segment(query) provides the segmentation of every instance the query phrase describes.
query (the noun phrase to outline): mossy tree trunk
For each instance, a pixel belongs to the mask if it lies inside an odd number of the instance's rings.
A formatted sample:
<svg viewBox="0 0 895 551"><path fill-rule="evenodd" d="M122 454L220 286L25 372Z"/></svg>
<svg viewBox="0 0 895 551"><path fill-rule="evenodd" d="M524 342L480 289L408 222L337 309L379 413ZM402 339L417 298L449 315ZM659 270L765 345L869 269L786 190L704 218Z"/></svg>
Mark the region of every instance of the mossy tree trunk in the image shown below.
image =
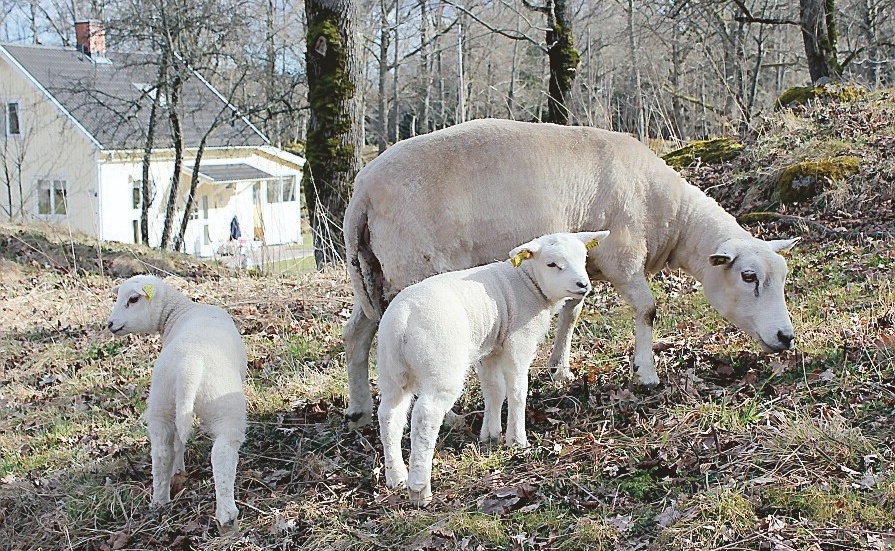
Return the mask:
<svg viewBox="0 0 895 551"><path fill-rule="evenodd" d="M548 48L550 78L548 92L548 113L547 122L566 125L569 121L569 110L568 106L580 59L580 55L574 45L571 16L567 0L553 0L553 20L548 22L551 28L546 32L546 41Z"/></svg>
<svg viewBox="0 0 895 551"><path fill-rule="evenodd" d="M159 248L164 250L168 248L171 239L177 200L180 188L180 181L183 162L184 148L184 138L180 116L180 103L183 81L179 76L175 74L170 85L167 103L167 108L171 129L174 148L174 164L172 178L166 205L165 215Z"/></svg>
<svg viewBox="0 0 895 551"><path fill-rule="evenodd" d="M310 111L305 152L306 162L302 182L314 240L315 258L318 268L330 263L344 260L344 242L341 225L350 195L353 179L360 166L360 105L356 84L359 71L355 32L355 3L348 0L306 0L307 42L306 60Z"/></svg>
<svg viewBox="0 0 895 551"><path fill-rule="evenodd" d="M811 81L816 85L820 79L840 80L841 75L841 67L837 60L836 50L837 34L835 22L835 0L800 0L800 22Z"/></svg>

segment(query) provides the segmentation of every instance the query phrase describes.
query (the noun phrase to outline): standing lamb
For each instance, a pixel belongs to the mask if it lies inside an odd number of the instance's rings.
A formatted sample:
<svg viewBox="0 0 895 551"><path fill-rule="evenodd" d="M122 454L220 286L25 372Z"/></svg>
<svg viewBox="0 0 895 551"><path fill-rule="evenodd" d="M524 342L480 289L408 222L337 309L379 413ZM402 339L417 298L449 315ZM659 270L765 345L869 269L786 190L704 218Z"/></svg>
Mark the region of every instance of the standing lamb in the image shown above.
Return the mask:
<svg viewBox="0 0 895 551"><path fill-rule="evenodd" d="M185 445L192 431L194 412L199 418L202 426L213 438L211 458L216 493L216 518L222 532L235 532L238 528L238 510L233 496L239 447L244 440L246 427L246 401L243 388L247 365L247 356L242 338L230 316L221 308L192 301L176 289L155 276L139 275L127 280L113 290L117 299L108 323L109 330L115 335L160 333L163 348L154 364L146 413L152 460L153 491L152 507L169 503L171 478L175 473L185 471L184 460Z"/></svg>
<svg viewBox="0 0 895 551"><path fill-rule="evenodd" d="M368 372L368 358L377 323L390 300L402 289L433 274L486 264L514 245L540 234L597 227L613 231L604 244L589 255L587 269L591 279L607 279L633 308L635 317L634 369L643 385L658 384L652 349L655 302L646 278L666 266L683 269L701 282L708 301L720 314L751 336L767 351L783 351L793 347L794 333L783 295L788 266L778 252L790 249L796 240L763 241L752 236L712 199L688 183L643 144L627 135L594 128L485 119L468 122L399 142L359 172L344 221L346 252L356 302L344 332L350 395L346 417L352 427L370 422L373 407ZM573 326L583 303L569 300L561 312L549 364L554 379L569 379L569 352Z"/></svg>
<svg viewBox="0 0 895 551"><path fill-rule="evenodd" d="M378 350L379 420L384 452L386 484L392 488L407 486L412 501L419 506L430 502L432 459L439 428L447 411L460 396L468 367L476 364L485 404L480 440L498 439L501 432L501 408L507 399L506 445L528 446L524 426L528 370L536 354L537 346L548 330L552 314L568 299L581 300L591 287L585 266L587 250L609 234L604 232L547 235L517 247L509 253L511 261L440 274L404 289L397 295L381 318ZM401 438L413 394L418 394L412 411L410 467L409 475L401 454Z"/></svg>

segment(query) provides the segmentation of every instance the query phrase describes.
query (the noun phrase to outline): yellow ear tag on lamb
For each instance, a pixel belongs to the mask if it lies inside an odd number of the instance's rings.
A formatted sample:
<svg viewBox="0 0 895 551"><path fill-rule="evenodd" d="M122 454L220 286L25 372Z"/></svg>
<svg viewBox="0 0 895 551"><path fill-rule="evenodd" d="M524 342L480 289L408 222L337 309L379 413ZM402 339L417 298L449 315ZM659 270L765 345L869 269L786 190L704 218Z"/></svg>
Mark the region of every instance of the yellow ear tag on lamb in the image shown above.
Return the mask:
<svg viewBox="0 0 895 551"><path fill-rule="evenodd" d="M524 260L529 258L533 255L529 250L524 250L511 257L510 260L511 264L515 267L519 267Z"/></svg>
<svg viewBox="0 0 895 551"><path fill-rule="evenodd" d="M142 290L144 293L147 301L151 301L154 295L154 286L151 284L147 284L142 287Z"/></svg>
<svg viewBox="0 0 895 551"><path fill-rule="evenodd" d="M594 238L585 243L586 248L588 251L598 246L599 244L599 240L595 238Z"/></svg>

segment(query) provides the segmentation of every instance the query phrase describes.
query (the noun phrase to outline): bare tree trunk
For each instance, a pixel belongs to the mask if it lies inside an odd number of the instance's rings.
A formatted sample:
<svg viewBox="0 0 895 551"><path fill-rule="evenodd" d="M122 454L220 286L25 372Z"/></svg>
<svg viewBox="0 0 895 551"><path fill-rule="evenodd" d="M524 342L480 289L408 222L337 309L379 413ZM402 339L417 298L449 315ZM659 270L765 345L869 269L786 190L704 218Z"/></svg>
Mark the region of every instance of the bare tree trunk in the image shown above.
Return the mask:
<svg viewBox="0 0 895 551"><path fill-rule="evenodd" d="M430 116L432 77L431 57L430 53L431 47L429 40L428 7L428 0L420 0L419 3L421 16L420 35L422 47L421 50L421 60L423 83L423 92L422 111L419 123L419 133L428 133L431 129L429 122Z"/></svg>
<svg viewBox="0 0 895 551"><path fill-rule="evenodd" d="M548 24L549 28L546 34L550 72L548 91L548 111L547 122L568 125L570 96L577 72L577 68L580 61L580 55L574 45L571 16L567 0L552 0L553 8L552 17L548 16Z"/></svg>
<svg viewBox="0 0 895 551"><path fill-rule="evenodd" d="M646 138L646 127L641 78L635 34L634 33L634 11L633 0L627 0L627 30L629 45L629 53L631 66L633 73L636 116L635 131L638 139L643 142Z"/></svg>
<svg viewBox="0 0 895 551"><path fill-rule="evenodd" d="M388 62L388 54L390 37L388 19L388 12L390 9L386 4L386 0L380 0L380 43L378 63L379 74L378 87L379 96L378 99L378 124L377 129L378 135L377 140L379 153L384 152L388 146L388 111L386 95L387 90Z"/></svg>
<svg viewBox="0 0 895 551"><path fill-rule="evenodd" d="M315 258L318 268L330 263L344 260L344 242L341 225L350 194L353 179L360 166L360 105L356 84L360 70L356 48L356 4L350 0L306 0L307 39L306 65L310 112L306 150L307 163L303 176L303 183L315 246Z"/></svg>
<svg viewBox="0 0 895 551"><path fill-rule="evenodd" d="M800 20L803 39L811 81L815 83L824 78L838 80L841 76L841 68L837 60L836 51L837 33L835 23L835 7L834 0L800 0Z"/></svg>
<svg viewBox="0 0 895 551"><path fill-rule="evenodd" d="M399 46L400 11L401 7L400 2L395 2L394 46L393 51L393 57L392 72L393 80L393 104L392 108L394 112L394 128L395 132L394 137L394 143L400 142L400 120L399 97L399 61L400 57Z"/></svg>
<svg viewBox="0 0 895 551"><path fill-rule="evenodd" d="M190 213L192 209L195 198L195 193L198 185L201 161L204 153L208 136L215 127L213 125L210 130L202 137L196 155L190 181L190 185L186 200L185 209L181 221L178 232L174 240L174 250L180 250L183 244L185 234L190 218Z"/></svg>
<svg viewBox="0 0 895 551"><path fill-rule="evenodd" d="M159 67L155 91L150 109L146 139L144 147L142 162L141 203L140 233L142 242L147 245L149 244L149 213L152 200L151 193L151 175L150 171L152 150L154 143L158 109L160 102L161 94L164 93L163 83L167 78L166 64L162 62Z"/></svg>
<svg viewBox="0 0 895 551"><path fill-rule="evenodd" d="M168 249L176 208L176 202L180 184L180 174L182 170L184 141L179 112L180 95L183 84L180 76L175 76L172 81L168 101L168 110L174 147L174 166L167 203L162 235L159 247L161 249Z"/></svg>

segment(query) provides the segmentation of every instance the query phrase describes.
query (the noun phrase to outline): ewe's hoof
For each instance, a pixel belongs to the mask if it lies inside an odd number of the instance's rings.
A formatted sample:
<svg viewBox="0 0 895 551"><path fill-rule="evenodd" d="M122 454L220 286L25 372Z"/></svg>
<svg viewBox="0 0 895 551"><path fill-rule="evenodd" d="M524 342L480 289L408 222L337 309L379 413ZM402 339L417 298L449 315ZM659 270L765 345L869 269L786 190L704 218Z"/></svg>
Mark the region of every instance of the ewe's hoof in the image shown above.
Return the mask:
<svg viewBox="0 0 895 551"><path fill-rule="evenodd" d="M350 430L354 430L372 423L372 413L368 411L359 411L357 412L346 412L344 416L347 428Z"/></svg>
<svg viewBox="0 0 895 551"><path fill-rule="evenodd" d="M231 536L239 533L239 524L238 519L234 519L224 523L218 522L219 531L222 536Z"/></svg>
<svg viewBox="0 0 895 551"><path fill-rule="evenodd" d="M412 504L418 507L426 507L432 500L431 486L428 486L420 490L409 490L409 498Z"/></svg>
<svg viewBox="0 0 895 551"><path fill-rule="evenodd" d="M560 383L572 381L575 378L569 366L552 366L549 368L550 372L550 376L552 381Z"/></svg>
<svg viewBox="0 0 895 551"><path fill-rule="evenodd" d="M404 488L407 484L408 474L406 468L402 469L390 469L386 468L385 473L385 478L386 486L391 489Z"/></svg>

